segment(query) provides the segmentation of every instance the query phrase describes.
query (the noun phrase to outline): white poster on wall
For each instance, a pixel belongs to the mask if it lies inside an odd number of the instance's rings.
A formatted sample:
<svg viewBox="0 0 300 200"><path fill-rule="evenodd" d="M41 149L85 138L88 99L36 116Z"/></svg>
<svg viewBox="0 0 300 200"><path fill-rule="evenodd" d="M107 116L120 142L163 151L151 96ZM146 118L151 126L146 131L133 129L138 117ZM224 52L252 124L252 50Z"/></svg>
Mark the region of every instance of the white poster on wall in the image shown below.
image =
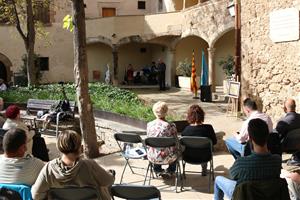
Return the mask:
<svg viewBox="0 0 300 200"><path fill-rule="evenodd" d="M270 37L273 42L279 42L292 41L299 40L299 10L295 8L286 8L288 9L284 9L273 11L270 14Z"/></svg>

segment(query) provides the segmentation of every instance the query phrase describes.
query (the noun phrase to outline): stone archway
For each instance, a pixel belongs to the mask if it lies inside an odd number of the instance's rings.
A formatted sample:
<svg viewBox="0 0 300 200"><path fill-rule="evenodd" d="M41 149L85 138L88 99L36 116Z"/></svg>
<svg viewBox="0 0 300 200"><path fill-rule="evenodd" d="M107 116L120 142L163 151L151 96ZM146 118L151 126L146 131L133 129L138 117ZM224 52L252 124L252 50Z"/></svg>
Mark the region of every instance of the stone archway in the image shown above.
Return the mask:
<svg viewBox="0 0 300 200"><path fill-rule="evenodd" d="M0 53L0 76L1 76L0 78L4 79L7 83L8 82L12 81L12 72L11 70L12 64L11 62L4 54Z"/></svg>
<svg viewBox="0 0 300 200"><path fill-rule="evenodd" d="M186 60L190 63L191 63L193 50L194 50L195 56L195 64L197 69L196 72L198 76L200 75L201 71L200 72L202 60L201 54L202 56L202 49L205 53L206 57L205 59L208 64L208 56L207 58L208 52L208 46L209 48L207 41L200 37L195 35L189 35L189 36L182 38L176 42L174 48L176 51L176 66L181 62ZM175 69L174 72L172 73L175 73Z"/></svg>
<svg viewBox="0 0 300 200"><path fill-rule="evenodd" d="M225 31L221 34L219 36L212 44L212 48L214 49L214 54L215 68L214 73L215 71L214 77L215 75L215 83L217 86L221 86L223 84L223 80L227 78L222 68L218 63L225 60L230 56L234 56L234 48L235 40L234 29L227 29L227 31Z"/></svg>

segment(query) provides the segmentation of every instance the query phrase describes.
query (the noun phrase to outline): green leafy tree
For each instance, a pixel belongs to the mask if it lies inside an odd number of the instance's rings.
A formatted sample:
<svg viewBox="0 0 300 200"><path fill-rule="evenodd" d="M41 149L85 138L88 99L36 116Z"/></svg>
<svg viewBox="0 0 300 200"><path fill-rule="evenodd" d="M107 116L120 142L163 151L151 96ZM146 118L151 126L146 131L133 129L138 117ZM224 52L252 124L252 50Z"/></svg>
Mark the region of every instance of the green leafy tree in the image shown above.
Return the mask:
<svg viewBox="0 0 300 200"><path fill-rule="evenodd" d="M26 51L26 66L27 70L28 86L32 85L34 86L38 84L38 80L36 74L38 70L36 69L35 64L35 56L34 52L36 37L36 30L41 26L41 22L39 20L36 16L36 12L38 7L49 7L49 0L0 0L0 22L15 26L24 43Z"/></svg>

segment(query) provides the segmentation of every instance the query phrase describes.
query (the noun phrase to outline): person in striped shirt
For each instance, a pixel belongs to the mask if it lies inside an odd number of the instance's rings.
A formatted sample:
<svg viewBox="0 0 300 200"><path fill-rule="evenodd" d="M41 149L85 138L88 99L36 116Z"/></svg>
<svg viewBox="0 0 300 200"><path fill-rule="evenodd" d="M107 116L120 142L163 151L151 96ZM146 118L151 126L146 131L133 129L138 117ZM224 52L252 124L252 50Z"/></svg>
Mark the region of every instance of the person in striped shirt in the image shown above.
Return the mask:
<svg viewBox="0 0 300 200"><path fill-rule="evenodd" d="M3 146L4 154L0 156L0 183L13 184L24 184L29 186L33 185L37 178L40 172L44 165L44 162L36 158L35 158L28 154L25 157L25 153L27 149L26 140L27 142L27 138L25 130L16 128L18 129L9 129L5 134L3 140Z"/></svg>
<svg viewBox="0 0 300 200"><path fill-rule="evenodd" d="M230 200L232 196L236 185L237 185L246 181L262 180L266 180L275 179L280 177L281 167L281 157L276 154L272 155L268 150L267 145L267 141L269 133L267 124L264 120L257 118L249 121L248 127L249 139L253 146L253 151L251 155L244 157L240 157L235 161L233 165L230 169L230 173L231 179L226 178L221 176L216 177L214 191L214 200L224 200L224 193Z"/></svg>

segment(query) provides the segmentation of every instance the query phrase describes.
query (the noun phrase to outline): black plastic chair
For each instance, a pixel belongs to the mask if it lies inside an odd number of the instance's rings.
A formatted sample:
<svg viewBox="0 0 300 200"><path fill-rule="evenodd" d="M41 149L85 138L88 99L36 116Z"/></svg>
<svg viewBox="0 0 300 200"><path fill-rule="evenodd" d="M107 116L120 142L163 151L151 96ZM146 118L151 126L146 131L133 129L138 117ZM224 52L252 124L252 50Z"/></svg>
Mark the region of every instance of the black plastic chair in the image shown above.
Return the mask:
<svg viewBox="0 0 300 200"><path fill-rule="evenodd" d="M95 188L91 187L77 187L73 186L75 187L56 188L51 188L48 193L48 199L55 200L87 200L85 199L94 200L101 200L100 194L99 193Z"/></svg>
<svg viewBox="0 0 300 200"><path fill-rule="evenodd" d="M116 133L115 132L114 137L119 147L126 162L121 176L120 183L121 185L123 177L123 176L127 166L128 165L132 173L135 174L132 168L134 167L130 165L129 160L132 159L143 159L146 155L146 151L144 146L143 141L139 135L134 133ZM137 154L135 155L128 154L128 152L126 152L126 146L129 145L134 145L132 144L138 145L136 144L140 144L142 145L141 149L144 150L144 153L140 155L139 154L141 152L136 152ZM123 147L122 145L123 142Z"/></svg>
<svg viewBox="0 0 300 200"><path fill-rule="evenodd" d="M0 199L3 200L22 200L22 199L19 193L16 191L10 189L4 188L0 188Z"/></svg>
<svg viewBox="0 0 300 200"><path fill-rule="evenodd" d="M208 189L210 193L210 186L212 181L210 180L214 180L214 176L213 157L213 146L211 141L209 138L203 137L185 136L180 139L180 144L184 146L184 150L182 154L183 175L184 178L186 178L185 173L185 167L186 163L192 164L195 165L200 165L203 163L209 162L210 163L209 174L209 184ZM189 171L188 172L198 173L200 172Z"/></svg>
<svg viewBox="0 0 300 200"><path fill-rule="evenodd" d="M179 144L177 144L177 139L173 137L149 137L145 139L145 143L146 149L151 148L166 148L175 147ZM149 169L150 171L149 180L149 184L150 186L151 177L155 178L154 177L153 168L154 164L167 165L171 164L170 163L166 163L164 164L160 163L156 163L148 159L149 160L149 164L148 165L147 170L144 181L144 185L145 185L148 175ZM179 152L177 152L177 160L173 161L176 163L176 172L175 187L175 191L177 192L178 181L179 177L181 181L182 178L181 175L181 171L179 161Z"/></svg>
<svg viewBox="0 0 300 200"><path fill-rule="evenodd" d="M237 185L235 188L233 195L232 200L254 200L252 199L259 200L289 200L290 198L287 183L285 179L279 178L277 179L267 180L263 180L247 181Z"/></svg>
<svg viewBox="0 0 300 200"><path fill-rule="evenodd" d="M122 199L139 200L144 199L142 200L155 199L161 199L161 195L159 190L156 187L152 186L131 185L124 184L120 184L116 185L113 185L111 188L111 192L112 198L117 197Z"/></svg>
<svg viewBox="0 0 300 200"><path fill-rule="evenodd" d="M296 129L289 131L286 136L281 142L281 146L282 152L294 153L295 152L300 150L300 129Z"/></svg>

